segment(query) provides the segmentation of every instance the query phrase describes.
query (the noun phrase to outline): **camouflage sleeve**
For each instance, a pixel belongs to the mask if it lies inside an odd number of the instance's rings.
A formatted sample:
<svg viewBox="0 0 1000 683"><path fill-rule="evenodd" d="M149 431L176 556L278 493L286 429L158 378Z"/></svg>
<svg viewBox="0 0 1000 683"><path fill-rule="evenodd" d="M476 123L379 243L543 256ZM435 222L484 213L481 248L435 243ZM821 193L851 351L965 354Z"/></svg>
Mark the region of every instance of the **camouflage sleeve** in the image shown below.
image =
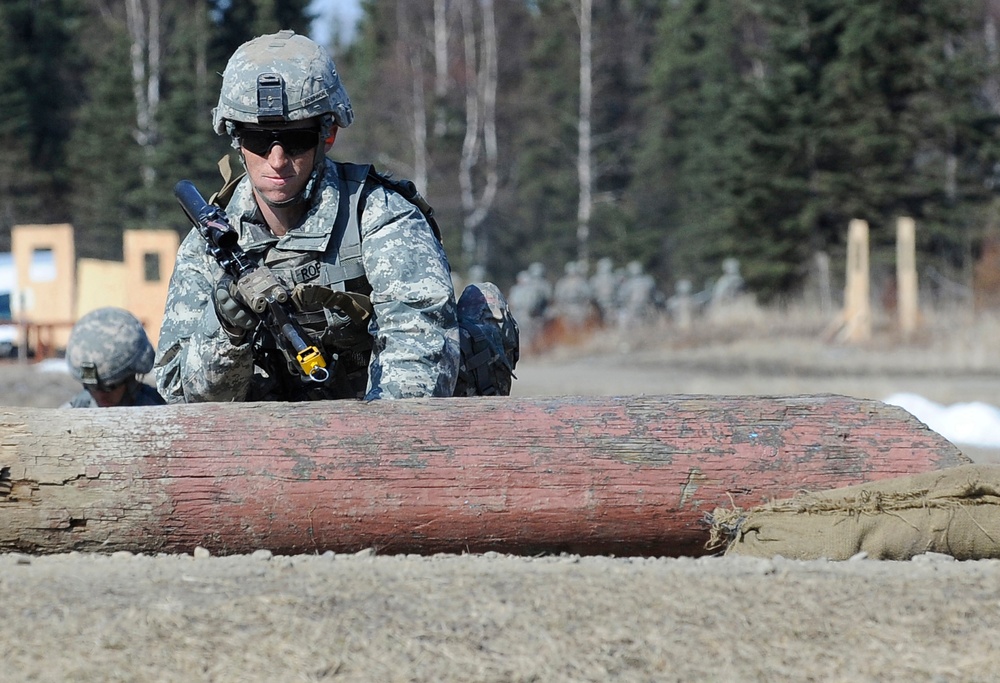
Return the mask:
<svg viewBox="0 0 1000 683"><path fill-rule="evenodd" d="M369 195L362 214L362 255L367 276L373 290L370 296L374 311L370 329L375 341L369 368L369 384L366 399L453 396L459 367L459 344L455 298L446 256L430 226L416 207L396 193L377 186Z"/></svg>
<svg viewBox="0 0 1000 683"><path fill-rule="evenodd" d="M240 401L246 398L253 370L251 349L249 343L235 347L221 328L211 298L211 290L222 271L206 252L203 239L196 230L192 230L181 245L170 283L159 339L154 374L158 391L167 403Z"/></svg>

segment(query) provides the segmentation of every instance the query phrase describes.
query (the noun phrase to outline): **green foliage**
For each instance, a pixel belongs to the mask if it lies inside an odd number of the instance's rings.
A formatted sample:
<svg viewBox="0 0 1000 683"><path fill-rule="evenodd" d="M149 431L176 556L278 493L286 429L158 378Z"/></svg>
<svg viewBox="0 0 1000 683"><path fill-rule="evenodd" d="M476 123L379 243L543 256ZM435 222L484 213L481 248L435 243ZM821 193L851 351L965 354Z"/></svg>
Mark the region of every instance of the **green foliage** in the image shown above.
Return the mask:
<svg viewBox="0 0 1000 683"><path fill-rule="evenodd" d="M173 227L184 233L190 228L173 195L173 188L180 179L192 180L207 197L222 185L223 180L218 169L218 160L232 151L228 137L216 135L211 124L211 112L217 101L225 59L210 61L207 47L212 29L207 12L196 2L195 7L185 8L172 17L172 29L169 33L164 61L166 80L158 115L160 137L155 159L157 173L154 183L143 191L147 213L144 221L152 227ZM237 169L239 164L234 159L232 168Z"/></svg>
<svg viewBox="0 0 1000 683"><path fill-rule="evenodd" d="M184 0L161 6L161 65L153 140L146 149L138 144L137 111L132 69L131 41L121 7L116 12L82 15L79 30L65 40L88 57L80 70L83 76L71 91L78 97L61 172L68 181L69 201L56 204L70 209L62 220L71 220L77 229L78 254L89 257L120 259L123 230L142 227L172 227L183 233L190 229L172 194L173 185L182 178L192 179L208 195L222 184L216 163L229 150L228 141L211 131L211 110L217 100L221 73L232 50L258 33L288 27L305 32L308 25L304 12L305 2L210 3L205 0Z"/></svg>
<svg viewBox="0 0 1000 683"><path fill-rule="evenodd" d="M524 66L525 71L515 98L525 115L511 132L515 140L514 145L519 151L516 165L511 170L511 191L519 198L512 210L505 237L512 245L530 245L531 253L545 257L525 259L525 263L539 259L549 264L551 272L562 272L562 263L576 257L576 229L577 197L576 159L579 68L578 32L574 18L564 1L539 1L537 13L525 29L531 33L530 48Z"/></svg>
<svg viewBox="0 0 1000 683"><path fill-rule="evenodd" d="M77 113L77 123L70 138L67 163L72 179L71 209L76 230L79 255L84 257L121 259L122 231L136 221L142 212L140 192L143 183L138 172L142 161L140 148L135 139L136 109L129 67L129 41L124 29L111 34L104 25L104 42L90 51L92 62L81 84L86 98Z"/></svg>
<svg viewBox="0 0 1000 683"><path fill-rule="evenodd" d="M924 2L800 0L782 5L759 3L769 39L760 56L766 65L765 77L750 81L740 115L749 123L749 162L737 180L734 227L746 252L746 280L765 294L785 293L798 284L811 251L841 246L851 217L869 220L874 249L890 249L895 236L895 217L906 214L917 219L924 245L932 239L939 249L924 256L931 262L959 258L967 252L969 211L988 198L983 186L984 175L997 157L992 139L995 122L977 100L985 76L979 65L985 64L974 40L974 2Z"/></svg>
<svg viewBox="0 0 1000 683"><path fill-rule="evenodd" d="M741 119L738 104L749 62L740 35L748 19L745 4L737 0L681 0L666 7L656 28L658 40L649 71L649 85L644 96L640 152L636 162L636 175L630 187L631 208L637 224L658 226L666 251L666 268L659 272L671 279L687 278L697 283L719 272L719 263L733 250L733 186L738 169L747 162L745 122Z"/></svg>
<svg viewBox="0 0 1000 683"><path fill-rule="evenodd" d="M593 260L609 255L617 265L639 259L663 284L685 277L700 285L718 276L723 258L736 255L749 285L766 299L796 292L817 250L842 260L847 224L853 217L869 220L877 270L891 262L897 215L917 219L919 262L957 280L967 273L996 197L998 97L988 98L992 80L982 27L986 0L609 0L594 3L592 132L593 205L589 248ZM13 223L73 222L81 255L112 259L119 254L123 229L146 226L188 229L171 193L176 180L189 177L209 195L221 182L215 164L230 147L209 128L225 62L238 45L257 35L285 28L308 32L307 0L182 0L161 4L161 77L153 140L144 148L137 141L137 113L124 4L81 0L5 0L0 6L0 84L6 99L0 134L6 162L0 169L0 249L6 249ZM554 274L577 255L579 64L578 0L493 3L499 44L497 114L499 187L496 201L479 228L489 275L505 287L531 261L543 261ZM338 47L335 58L356 111L356 123L338 136L333 158L374 163L402 177L414 175L415 91L424 95L428 181L422 189L436 210L454 266L459 272L463 213L459 174L465 124L466 68L460 5L448 2L447 90L436 94L432 2L363 0L364 18L353 44ZM478 164L474 184L484 185Z"/></svg>
<svg viewBox="0 0 1000 683"><path fill-rule="evenodd" d="M65 200L68 174L63 159L77 99L80 59L71 36L79 29L81 9L76 0L56 0L45 3L36 3L29 0L8 0L0 4L0 87L4 95L4 115L0 121L0 140L5 152L4 163L0 169L0 250L9 248L11 226L18 223L61 222L70 219Z"/></svg>
<svg viewBox="0 0 1000 683"><path fill-rule="evenodd" d="M305 11L310 0L208 0L214 21L212 40L213 58L221 60L223 65L233 51L243 43L257 36L288 29L304 35L308 35L311 16Z"/></svg>

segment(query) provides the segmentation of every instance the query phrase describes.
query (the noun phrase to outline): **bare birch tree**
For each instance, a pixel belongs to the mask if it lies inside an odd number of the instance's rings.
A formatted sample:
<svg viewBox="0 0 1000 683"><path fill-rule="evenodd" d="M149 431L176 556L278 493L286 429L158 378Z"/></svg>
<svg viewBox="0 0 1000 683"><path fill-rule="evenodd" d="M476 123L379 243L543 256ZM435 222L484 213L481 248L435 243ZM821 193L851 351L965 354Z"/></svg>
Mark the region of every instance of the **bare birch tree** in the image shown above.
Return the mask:
<svg viewBox="0 0 1000 683"><path fill-rule="evenodd" d="M580 53L579 84L578 158L577 164L579 189L577 228L578 261L586 265L589 261L590 224L593 206L592 123L592 0L579 0L578 13Z"/></svg>
<svg viewBox="0 0 1000 683"><path fill-rule="evenodd" d="M157 178L154 163L155 147L158 141L157 116L160 98L161 63L160 28L161 8L159 0L125 0L126 20L131 43L130 54L133 89L136 105L136 125L134 136L143 151L143 163L140 174L145 186L150 187Z"/></svg>
<svg viewBox="0 0 1000 683"><path fill-rule="evenodd" d="M438 137L444 136L447 131L447 111L445 105L448 89L448 35L447 16L448 0L434 0L433 10L434 14L434 44L435 82L434 86L435 108L434 135Z"/></svg>
<svg viewBox="0 0 1000 683"><path fill-rule="evenodd" d="M397 21L402 48L409 66L411 75L411 138L414 156L413 181L426 193L428 189L428 161L426 99L424 93L422 40L410 30L411 22L406 14L407 0L399 0L397 7Z"/></svg>
<svg viewBox="0 0 1000 683"><path fill-rule="evenodd" d="M475 24L475 7L477 0L461 0L460 8L463 26L465 69L465 104L466 126L461 155L459 174L463 212L462 251L466 268L483 263L486 259L486 245L479 231L495 200L498 186L496 120L496 95L498 75L497 61L498 55L493 0L478 0L482 21L482 38L480 47ZM474 175L482 177L483 187L477 198ZM485 157L480 164L480 153Z"/></svg>

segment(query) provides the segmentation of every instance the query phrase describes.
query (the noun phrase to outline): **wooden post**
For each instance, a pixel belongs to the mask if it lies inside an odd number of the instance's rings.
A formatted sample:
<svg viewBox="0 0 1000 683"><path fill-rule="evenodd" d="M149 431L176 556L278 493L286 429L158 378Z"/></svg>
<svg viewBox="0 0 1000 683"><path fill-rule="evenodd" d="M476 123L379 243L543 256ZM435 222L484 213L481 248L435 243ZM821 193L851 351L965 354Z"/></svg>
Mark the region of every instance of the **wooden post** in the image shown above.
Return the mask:
<svg viewBox="0 0 1000 683"><path fill-rule="evenodd" d="M897 310L900 332L904 339L910 339L917 328L919 310L918 305L918 287L915 250L915 223L913 219L908 217L899 217L897 222L896 266L897 282Z"/></svg>
<svg viewBox="0 0 1000 683"><path fill-rule="evenodd" d="M862 342L870 339L872 330L870 294L869 253L869 227L866 221L854 218L849 224L848 243L848 253L845 294L843 340L851 342Z"/></svg>
<svg viewBox="0 0 1000 683"><path fill-rule="evenodd" d="M710 528L704 518L718 506L749 507L802 490L823 490L969 463L953 445L899 408L876 401L826 395L794 397L679 396L417 399L402 401L214 404L86 410L0 408L0 551L39 553L80 551L189 552L200 545L218 554L245 553L264 547L278 553L351 552L371 546L384 553L478 552L491 550L515 553L561 552L648 555L704 554Z"/></svg>

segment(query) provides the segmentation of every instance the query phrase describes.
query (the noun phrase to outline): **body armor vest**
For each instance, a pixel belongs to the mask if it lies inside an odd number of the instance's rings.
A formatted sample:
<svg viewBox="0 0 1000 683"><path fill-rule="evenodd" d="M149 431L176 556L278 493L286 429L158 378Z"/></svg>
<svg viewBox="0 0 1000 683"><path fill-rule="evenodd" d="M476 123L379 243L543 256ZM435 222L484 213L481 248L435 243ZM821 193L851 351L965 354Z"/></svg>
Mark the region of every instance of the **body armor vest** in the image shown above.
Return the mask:
<svg viewBox="0 0 1000 683"><path fill-rule="evenodd" d="M295 234L284 246L281 239L274 237L246 245L246 252L252 258L260 260L290 292L298 284L308 283L351 295L341 306L297 313L296 318L326 355L332 366L331 378L321 384L303 381L294 368L288 368L286 359L265 327L258 327L252 339L257 370L247 399L291 401L326 399L363 398L367 385L367 370L373 343L367 324L367 317L358 312L366 308L370 316L371 308L367 298L371 291L362 263L360 220L360 205L370 169L368 165L337 163L340 180L338 209L332 230L317 235Z"/></svg>

